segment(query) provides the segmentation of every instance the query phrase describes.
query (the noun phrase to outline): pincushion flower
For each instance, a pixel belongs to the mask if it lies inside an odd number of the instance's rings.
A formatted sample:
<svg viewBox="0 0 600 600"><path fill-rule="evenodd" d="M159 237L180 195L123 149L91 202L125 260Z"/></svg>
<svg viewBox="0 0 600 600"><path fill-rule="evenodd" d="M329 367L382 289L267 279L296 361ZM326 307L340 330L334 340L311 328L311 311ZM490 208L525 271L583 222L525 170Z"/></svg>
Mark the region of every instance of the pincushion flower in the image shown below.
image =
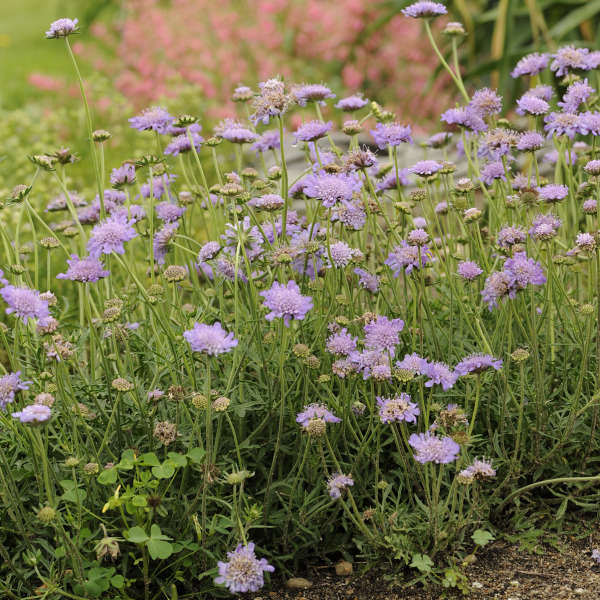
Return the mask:
<svg viewBox="0 0 600 600"><path fill-rule="evenodd" d="M488 369L501 370L503 363L502 359L498 359L488 354L473 354L459 362L455 367L455 372L460 376L464 376L473 373L478 374Z"/></svg>
<svg viewBox="0 0 600 600"><path fill-rule="evenodd" d="M377 396L377 404L379 408L379 413L380 421L386 424L396 422L401 422L416 423L417 416L420 414L420 410L416 404L412 402L409 394L403 392L391 398L381 397Z"/></svg>
<svg viewBox="0 0 600 600"><path fill-rule="evenodd" d="M262 152L266 152L270 150L275 150L280 148L280 133L276 130L270 130L264 132L250 148L258 153Z"/></svg>
<svg viewBox="0 0 600 600"><path fill-rule="evenodd" d="M18 371L13 373L9 373L0 377L0 409L4 410L8 404L14 402L15 396L18 391L28 390L32 382L30 381L23 381L21 378L21 372Z"/></svg>
<svg viewBox="0 0 600 600"><path fill-rule="evenodd" d="M413 141L411 134L411 126L398 123L377 123L375 129L370 131L370 132L379 148L384 149L389 146L398 146L403 143L412 143Z"/></svg>
<svg viewBox="0 0 600 600"><path fill-rule="evenodd" d="M335 94L326 86L322 84L304 84L292 87L291 93L299 106L305 106L310 102L315 102L324 105L326 99L330 99L335 98Z"/></svg>
<svg viewBox="0 0 600 600"><path fill-rule="evenodd" d="M580 105L586 102L595 91L593 87L588 84L588 79L573 82L567 89L563 96L562 101L557 103L566 113L575 113L579 109Z"/></svg>
<svg viewBox="0 0 600 600"><path fill-rule="evenodd" d="M420 0L403 9L401 11L405 16L413 18L431 18L447 14L447 8L441 3L428 0Z"/></svg>
<svg viewBox="0 0 600 600"><path fill-rule="evenodd" d="M296 141L313 142L326 136L328 132L332 129L333 125L332 121L326 122L326 123L316 120L314 120L301 124L294 134Z"/></svg>
<svg viewBox="0 0 600 600"><path fill-rule="evenodd" d="M291 95L286 93L284 84L280 79L273 78L259 84L260 94L254 97L252 104L254 112L251 118L255 125L259 123L268 124L273 117L280 116L285 113L288 108L294 101Z"/></svg>
<svg viewBox="0 0 600 600"><path fill-rule="evenodd" d="M200 352L211 356L215 356L229 352L238 345L238 340L234 338L233 332L227 333L222 327L220 322L216 321L212 326L196 322L191 330L184 331L183 336L190 345L193 352Z"/></svg>
<svg viewBox="0 0 600 600"><path fill-rule="evenodd" d="M49 39L56 39L66 37L74 33L78 33L79 30L78 25L78 19L61 18L51 23L49 30L45 32L46 38Z"/></svg>
<svg viewBox="0 0 600 600"><path fill-rule="evenodd" d="M401 361L397 361L395 365L397 369L403 370L410 371L416 375L421 375L425 373L428 364L427 360L423 358L416 353L411 354L406 354Z"/></svg>
<svg viewBox="0 0 600 600"><path fill-rule="evenodd" d="M481 181L489 186L493 185L493 181L499 180L506 181L506 170L503 161L495 161L487 164L481 169Z"/></svg>
<svg viewBox="0 0 600 600"><path fill-rule="evenodd" d="M314 403L304 407L303 411L297 414L296 421L298 423L306 430L311 422L318 419L324 423L338 423L342 421L337 417L323 404Z"/></svg>
<svg viewBox="0 0 600 600"><path fill-rule="evenodd" d="M439 171L443 168L442 164L434 160L424 160L418 162L408 169L410 173L416 174L422 177L428 177L433 175Z"/></svg>
<svg viewBox="0 0 600 600"><path fill-rule="evenodd" d="M463 261L458 264L457 272L460 276L467 281L471 281L478 277L483 271L476 262L472 261Z"/></svg>
<svg viewBox="0 0 600 600"><path fill-rule="evenodd" d="M325 208L331 208L340 203L349 203L352 199L355 193L360 191L362 187L362 183L358 176L353 173L333 173L320 172L309 175L304 178L304 194L312 198L316 198L320 200Z"/></svg>
<svg viewBox="0 0 600 600"><path fill-rule="evenodd" d="M179 222L166 223L160 230L155 233L153 241L154 259L160 265L164 264L170 243L174 239L177 230L179 226Z"/></svg>
<svg viewBox="0 0 600 600"><path fill-rule="evenodd" d="M516 244L525 242L527 238L527 234L524 229L518 226L506 226L499 231L497 235L497 245L501 248L507 249Z"/></svg>
<svg viewBox="0 0 600 600"><path fill-rule="evenodd" d="M447 464L456 460L460 451L460 447L451 437L440 437L427 431L426 433L412 434L409 438L408 442L416 452L414 456L415 460L423 464L430 462L438 464Z"/></svg>
<svg viewBox="0 0 600 600"><path fill-rule="evenodd" d="M569 188L565 185L559 184L549 184L536 188L540 198L541 199L549 203L553 203L562 200L567 197L569 192Z"/></svg>
<svg viewBox="0 0 600 600"><path fill-rule="evenodd" d="M476 480L480 480L492 478L496 476L496 472L491 463L485 460L475 459L469 466L459 472L458 477L462 483L470 483Z"/></svg>
<svg viewBox="0 0 600 600"><path fill-rule="evenodd" d="M469 106L467 107L451 108L442 113L441 120L446 123L460 126L470 131L478 133L487 130L487 126L480 114L479 114Z"/></svg>
<svg viewBox="0 0 600 600"><path fill-rule="evenodd" d="M67 259L68 268L66 272L57 275L57 279L65 279L84 283L91 282L95 282L110 275L109 271L104 269L104 266L98 258L90 256L80 258L75 254L71 254L70 259Z"/></svg>
<svg viewBox="0 0 600 600"><path fill-rule="evenodd" d="M193 132L188 135L184 133L173 138L164 150L164 154L175 156L179 155L179 154L188 152L192 150L192 142L196 151L199 152L204 141L203 137L197 133Z"/></svg>
<svg viewBox="0 0 600 600"><path fill-rule="evenodd" d="M527 93L517 100L517 108L516 112L521 115L532 115L537 116L546 114L550 110L550 106L548 102L531 94Z"/></svg>
<svg viewBox="0 0 600 600"><path fill-rule="evenodd" d="M379 278L375 275L364 269L358 267L354 269L354 273L359 276L359 285L363 288L373 293L377 293L379 288Z"/></svg>
<svg viewBox="0 0 600 600"><path fill-rule="evenodd" d="M257 141L258 135L240 122L232 119L224 119L215 129L215 135L233 143L242 144Z"/></svg>
<svg viewBox="0 0 600 600"><path fill-rule="evenodd" d="M398 277L403 270L407 274L411 274L414 268L419 269L427 264L431 261L432 257L430 250L426 245L420 246L409 245L405 240L401 240L400 245L395 247L389 255L385 262L393 271L394 277Z"/></svg>
<svg viewBox="0 0 600 600"><path fill-rule="evenodd" d="M520 59L511 73L511 77L515 78L527 75L532 76L536 75L542 71L547 67L551 57L547 54L533 53L527 55Z"/></svg>
<svg viewBox="0 0 600 600"><path fill-rule="evenodd" d="M239 544L234 551L227 553L228 562L224 562L220 561L217 563L219 574L215 579L215 583L226 586L230 592L235 594L239 593L256 592L264 586L264 572L272 572L275 570L273 566L269 565L266 559L258 559L255 554L255 544L251 542L244 546Z"/></svg>
<svg viewBox="0 0 600 600"><path fill-rule="evenodd" d="M187 208L178 205L172 202L161 202L155 206L156 213L159 219L166 223L174 222L178 220L185 212Z"/></svg>
<svg viewBox="0 0 600 600"><path fill-rule="evenodd" d="M528 257L525 252L517 252L510 258L505 261L504 268L504 272L508 274L511 278L511 285L517 289L523 289L528 285L542 285L546 282L546 278L544 274L543 269L539 263L533 259Z"/></svg>
<svg viewBox="0 0 600 600"><path fill-rule="evenodd" d="M48 302L42 298L39 291L25 287L19 287L12 285L7 285L0 290L0 295L8 306L6 310L6 314L13 314L22 319L26 325L29 319L37 319L42 326L49 320L50 316Z"/></svg>
<svg viewBox="0 0 600 600"><path fill-rule="evenodd" d="M500 113L502 109L502 97L499 96L495 90L488 88L483 88L475 91L469 104L469 108L481 117L489 116Z"/></svg>
<svg viewBox="0 0 600 600"><path fill-rule="evenodd" d="M600 136L600 112L592 112L588 111L580 114L578 123L579 131L582 135L589 135Z"/></svg>
<svg viewBox="0 0 600 600"><path fill-rule="evenodd" d="M544 137L536 131L526 131L521 134L517 142L517 149L521 151L525 151L532 152L540 149L544 144Z"/></svg>
<svg viewBox="0 0 600 600"><path fill-rule="evenodd" d="M168 133L168 129L176 119L164 108L158 106L154 106L146 109L136 116L129 119L130 126L134 129L141 131L145 131L152 130L162 134Z"/></svg>
<svg viewBox="0 0 600 600"><path fill-rule="evenodd" d="M345 475L341 473L333 473L329 478L327 482L328 493L332 499L339 499L346 488L354 485L354 481L350 475Z"/></svg>
<svg viewBox="0 0 600 600"><path fill-rule="evenodd" d="M441 362L427 362L421 372L429 379L425 383L425 387L433 387L433 385L437 384L441 385L443 390L446 391L451 388L452 388L458 377L458 375L451 370L449 366Z"/></svg>
<svg viewBox="0 0 600 600"><path fill-rule="evenodd" d="M346 112L352 112L360 109L367 105L369 101L363 97L359 94L356 94L340 99L335 106L337 108Z"/></svg>
<svg viewBox="0 0 600 600"><path fill-rule="evenodd" d="M576 48L573 46L566 46L558 49L556 53L552 56L553 60L549 68L555 73L558 78L568 74L572 70L581 70L585 71L591 68L587 61L587 56L590 50L586 48Z"/></svg>
<svg viewBox="0 0 600 600"><path fill-rule="evenodd" d="M548 134L549 136L556 135L565 135L571 139L578 133L582 133L586 130L582 125L582 118L580 115L572 113L552 112L545 116L544 120L545 122L544 129Z"/></svg>
<svg viewBox="0 0 600 600"><path fill-rule="evenodd" d="M291 319L302 320L313 307L312 298L307 296L301 296L300 289L295 281L290 280L285 285L275 281L270 289L259 293L265 298L263 305L271 311L266 315L266 319L270 321L276 318L283 318L285 326L288 327Z"/></svg>
<svg viewBox="0 0 600 600"><path fill-rule="evenodd" d="M356 350L357 338L348 333L347 328L342 328L340 331L332 333L327 340L326 345L326 350L331 353L337 355L346 356Z"/></svg>
<svg viewBox="0 0 600 600"><path fill-rule="evenodd" d="M51 408L45 405L39 404L33 404L25 407L20 411L12 413L13 417L20 420L22 424L37 425L43 423L49 420L51 416Z"/></svg>
<svg viewBox="0 0 600 600"><path fill-rule="evenodd" d="M114 252L118 254L125 254L124 243L133 239L138 235L133 226L136 221L130 220L125 216L119 215L117 216L110 216L104 221L95 226L88 241L87 248L90 255L95 258L99 258L103 254L110 254Z"/></svg>
<svg viewBox="0 0 600 600"><path fill-rule="evenodd" d="M111 172L110 179L111 185L117 188L134 184L136 180L136 176L135 165L127 163L118 168L114 168Z"/></svg>
<svg viewBox="0 0 600 600"><path fill-rule="evenodd" d="M398 170L398 175L396 178L396 173L393 171L389 173L380 181L376 185L376 191L379 192L389 190L396 190L398 186L406 186L410 184L408 177L409 172L410 172L408 168L402 168Z"/></svg>
<svg viewBox="0 0 600 600"><path fill-rule="evenodd" d="M365 338L365 348L372 350L387 351L393 354L396 346L399 344L399 333L404 329L404 321L400 319L390 319L385 316L378 316L364 326Z"/></svg>

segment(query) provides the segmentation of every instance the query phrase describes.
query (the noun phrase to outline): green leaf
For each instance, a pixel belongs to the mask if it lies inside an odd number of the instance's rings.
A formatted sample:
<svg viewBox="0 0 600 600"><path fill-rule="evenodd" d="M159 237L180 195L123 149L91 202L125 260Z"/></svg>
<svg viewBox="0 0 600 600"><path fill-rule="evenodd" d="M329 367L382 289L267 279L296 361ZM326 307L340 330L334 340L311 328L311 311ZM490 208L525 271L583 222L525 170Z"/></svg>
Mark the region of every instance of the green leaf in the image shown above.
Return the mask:
<svg viewBox="0 0 600 600"><path fill-rule="evenodd" d="M153 539L162 540L169 540L172 539L162 533L160 527L156 524L152 524L150 533L150 537Z"/></svg>
<svg viewBox="0 0 600 600"><path fill-rule="evenodd" d="M54 554L55 558L59 559L65 557L66 555L66 550L64 546L60 546L55 549Z"/></svg>
<svg viewBox="0 0 600 600"><path fill-rule="evenodd" d="M85 490L78 488L72 488L74 489L67 490L61 497L63 500L77 504L82 502L87 497L87 493Z"/></svg>
<svg viewBox="0 0 600 600"><path fill-rule="evenodd" d="M551 28L549 34L554 39L559 39L572 30L577 28L581 23L594 17L600 12L600 0L591 1L591 0L579 8L572 10L561 18L555 26Z"/></svg>
<svg viewBox="0 0 600 600"><path fill-rule="evenodd" d="M128 541L132 543L141 544L146 543L150 539L146 533L142 528L138 526L134 526L126 532L125 536Z"/></svg>
<svg viewBox="0 0 600 600"><path fill-rule="evenodd" d="M153 560L160 559L165 559L169 557L173 552L173 547L169 542L158 539L150 539L147 543L148 552Z"/></svg>
<svg viewBox="0 0 600 600"><path fill-rule="evenodd" d="M168 456L177 467L184 467L187 465L187 461L185 457L185 456L175 452L170 452L169 451Z"/></svg>
<svg viewBox="0 0 600 600"><path fill-rule="evenodd" d="M116 467L112 467L102 471L98 476L97 480L100 484L107 485L111 485L117 482L118 472Z"/></svg>
<svg viewBox="0 0 600 600"><path fill-rule="evenodd" d="M205 451L201 448L197 447L191 449L187 452L187 456L191 462L199 464L202 463L205 455Z"/></svg>
<svg viewBox="0 0 600 600"><path fill-rule="evenodd" d="M152 472L155 477L159 479L166 479L172 477L175 471L175 467L172 461L167 460L160 465L152 468Z"/></svg>
<svg viewBox="0 0 600 600"><path fill-rule="evenodd" d="M125 581L124 577L118 574L113 576L110 580L112 586L118 589L122 589L124 587Z"/></svg>
<svg viewBox="0 0 600 600"><path fill-rule="evenodd" d="M495 539L495 536L491 532L481 529L477 529L472 535L471 537L475 543L480 546L484 546Z"/></svg>
<svg viewBox="0 0 600 600"><path fill-rule="evenodd" d="M417 569L422 573L430 573L434 564L430 557L425 554L414 554L412 557L412 561L409 566Z"/></svg>
<svg viewBox="0 0 600 600"><path fill-rule="evenodd" d="M140 458L140 464L144 466L150 466L152 467L160 465L160 461L154 452L149 452L144 454Z"/></svg>
<svg viewBox="0 0 600 600"><path fill-rule="evenodd" d="M146 496L142 495L135 495L132 499L131 501L133 505L134 506L139 507L143 507L147 506L147 501Z"/></svg>

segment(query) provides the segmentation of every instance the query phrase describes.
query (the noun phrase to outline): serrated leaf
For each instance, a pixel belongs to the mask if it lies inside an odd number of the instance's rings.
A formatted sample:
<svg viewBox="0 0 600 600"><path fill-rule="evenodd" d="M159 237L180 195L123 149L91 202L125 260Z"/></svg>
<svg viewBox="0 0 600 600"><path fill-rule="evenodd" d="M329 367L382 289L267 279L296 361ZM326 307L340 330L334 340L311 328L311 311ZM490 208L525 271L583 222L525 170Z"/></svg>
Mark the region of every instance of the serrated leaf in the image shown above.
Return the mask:
<svg viewBox="0 0 600 600"><path fill-rule="evenodd" d="M472 535L471 537L475 543L480 546L484 546L495 539L495 536L491 532L481 529L477 529Z"/></svg>
<svg viewBox="0 0 600 600"><path fill-rule="evenodd" d="M412 557L412 561L409 566L417 569L422 573L430 573L434 564L430 557L425 554L414 554Z"/></svg>

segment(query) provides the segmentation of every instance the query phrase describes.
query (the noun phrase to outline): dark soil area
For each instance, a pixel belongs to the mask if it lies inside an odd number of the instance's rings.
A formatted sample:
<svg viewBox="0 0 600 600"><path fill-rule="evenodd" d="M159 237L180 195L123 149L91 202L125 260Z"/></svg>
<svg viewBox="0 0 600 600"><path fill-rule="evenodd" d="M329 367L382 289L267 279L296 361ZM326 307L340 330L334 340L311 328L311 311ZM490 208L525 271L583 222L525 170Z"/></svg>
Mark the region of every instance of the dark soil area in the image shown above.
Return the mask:
<svg viewBox="0 0 600 600"><path fill-rule="evenodd" d="M500 541L492 543L478 552L476 560L462 570L467 577L468 597L475 599L532 600L536 599L579 600L600 600L600 567L591 558L591 549L600 547L600 535L595 534L581 541L566 537L560 538L557 548L542 544L525 552L519 545ZM440 588L429 588L415 587L407 590L402 588L402 573L398 574L398 584L392 584L392 572L372 570L365 575L337 576L333 565L313 568L302 575L313 584L309 589L287 590L285 582L273 583L273 591L266 591L250 596L255 600L431 600L462 598L466 597L459 591ZM360 570L361 565L356 564L354 570Z"/></svg>

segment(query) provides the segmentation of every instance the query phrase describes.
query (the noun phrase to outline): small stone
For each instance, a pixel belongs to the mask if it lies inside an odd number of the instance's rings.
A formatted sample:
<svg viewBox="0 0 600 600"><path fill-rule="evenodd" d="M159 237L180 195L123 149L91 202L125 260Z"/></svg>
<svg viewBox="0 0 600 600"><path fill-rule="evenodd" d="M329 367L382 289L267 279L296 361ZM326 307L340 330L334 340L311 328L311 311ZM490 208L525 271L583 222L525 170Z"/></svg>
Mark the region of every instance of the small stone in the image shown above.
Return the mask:
<svg viewBox="0 0 600 600"><path fill-rule="evenodd" d="M341 576L348 576L352 574L353 570L353 565L349 561L341 560L335 565L335 569L336 575Z"/></svg>
<svg viewBox="0 0 600 600"><path fill-rule="evenodd" d="M520 584L518 580L511 580L509 583L509 585L516 587L518 587Z"/></svg>
<svg viewBox="0 0 600 600"><path fill-rule="evenodd" d="M484 587L482 583L477 581L475 581L471 584L473 588L478 589L483 589L483 587Z"/></svg>
<svg viewBox="0 0 600 600"><path fill-rule="evenodd" d="M308 580L304 578L298 577L294 577L287 580L286 585L289 589L307 589L311 588L313 584Z"/></svg>
<svg viewBox="0 0 600 600"><path fill-rule="evenodd" d="M585 593L585 589L583 588L575 588L574 593L578 595L583 595Z"/></svg>

